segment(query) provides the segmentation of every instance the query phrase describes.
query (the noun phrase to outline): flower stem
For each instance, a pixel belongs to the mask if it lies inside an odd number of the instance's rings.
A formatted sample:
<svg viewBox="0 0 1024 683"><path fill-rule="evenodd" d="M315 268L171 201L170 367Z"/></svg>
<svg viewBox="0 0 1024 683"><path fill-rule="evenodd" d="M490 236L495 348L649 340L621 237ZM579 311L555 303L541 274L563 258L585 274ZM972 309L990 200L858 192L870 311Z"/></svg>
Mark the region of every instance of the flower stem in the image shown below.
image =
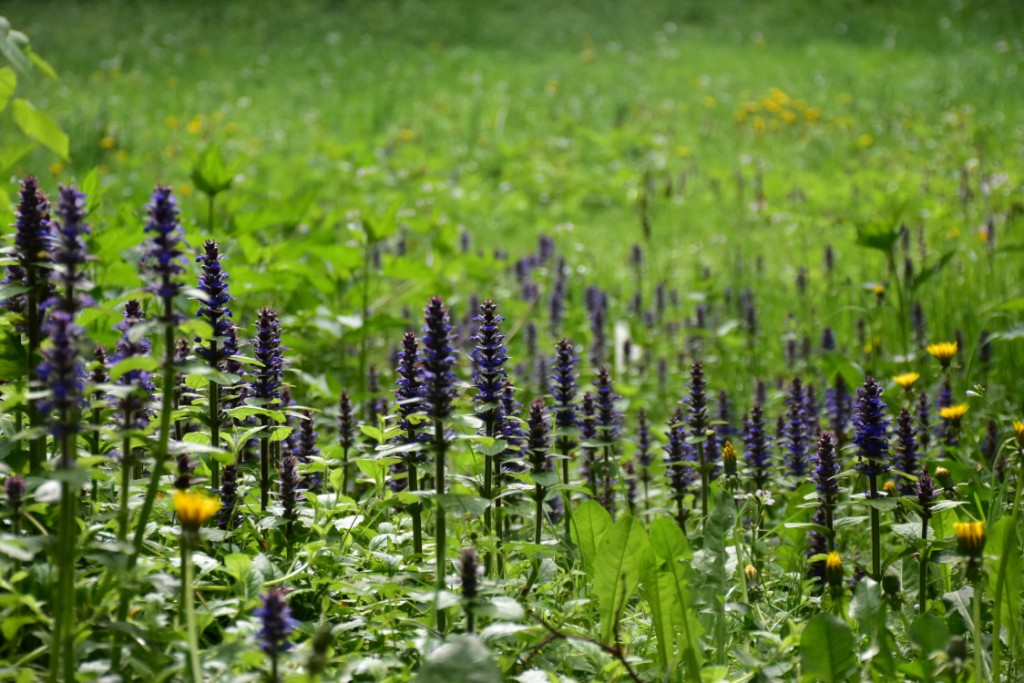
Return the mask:
<svg viewBox="0 0 1024 683"><path fill-rule="evenodd" d="M77 527L76 513L77 487L65 478L61 483L60 521L57 563L56 612L54 632L53 656L50 673L50 681L57 681L61 670L65 682L74 681L76 667L74 615L74 600L75 534ZM76 446L76 434L69 430L60 437L61 454L60 469L67 477L72 471ZM70 426L66 414L60 422L66 429Z"/></svg>
<svg viewBox="0 0 1024 683"><path fill-rule="evenodd" d="M445 459L446 453L445 426L442 418L434 418L435 460L436 520L436 574L437 602L435 606L436 628L442 635L446 629L446 620L444 611L440 608L439 604L441 593L446 587L446 515L442 502L442 497L445 492Z"/></svg>
<svg viewBox="0 0 1024 683"><path fill-rule="evenodd" d="M413 541L414 553L418 555L422 555L422 503L418 501L413 503L409 507L413 528ZM418 490L419 486L418 473L415 461L416 457L413 453L407 461L408 481L409 491L413 492ZM415 437L410 429L406 437L410 443Z"/></svg>
<svg viewBox="0 0 1024 683"><path fill-rule="evenodd" d="M220 448L220 417L219 412L220 390L220 386L217 382L210 381L208 387L209 412L210 432L210 443L213 448ZM211 487L216 490L220 488L220 464L215 456L211 456Z"/></svg>
<svg viewBox="0 0 1024 683"><path fill-rule="evenodd" d="M269 503L270 473L270 448L269 425L269 417L265 415L262 418L263 433L260 439L261 461L260 487L261 491L261 511L266 513Z"/></svg>
<svg viewBox="0 0 1024 683"><path fill-rule="evenodd" d="M876 581L881 581L880 518L880 512L878 508L871 506L870 511L872 554L872 578ZM870 495L871 500L875 500L878 498L877 477L875 474L868 475Z"/></svg>
<svg viewBox="0 0 1024 683"><path fill-rule="evenodd" d="M118 532L118 541L123 543L127 537L127 531L129 519L129 512L128 507L130 486L132 477L131 440L131 436L125 436L122 441L122 454L120 502Z"/></svg>
<svg viewBox="0 0 1024 683"><path fill-rule="evenodd" d="M982 593L982 579L975 580L974 590L973 613L973 620L974 680L979 681L989 680L984 677L984 663L982 641L981 607Z"/></svg>
<svg viewBox="0 0 1024 683"><path fill-rule="evenodd" d="M164 321L165 326L164 335L163 379L161 409L157 442L154 451L154 460L152 471L145 498L136 523L136 528L133 540L133 549L127 558L125 574L131 574L137 563L145 536L148 523L160 485L160 481L168 455L171 423L171 414L174 408L175 383L175 349L174 336L175 332L173 303L169 299L165 302ZM130 580L123 582L117 616L117 622L124 622L127 617L130 599L133 593ZM119 629L115 634L112 647L111 664L112 670L119 670L123 637L123 632Z"/></svg>
<svg viewBox="0 0 1024 683"><path fill-rule="evenodd" d="M705 456L704 443L701 441L696 444L697 449L701 480L701 512L702 520L706 522L709 511L709 473Z"/></svg>
<svg viewBox="0 0 1024 683"><path fill-rule="evenodd" d="M919 581L919 611L922 615L926 612L927 594L928 568L929 553L930 549L928 543L928 532L930 515L922 515L921 537L924 542L920 556Z"/></svg>
<svg viewBox="0 0 1024 683"><path fill-rule="evenodd" d="M182 578L180 602L180 608L186 624L187 635L189 680L193 683L201 683L202 677L199 659L198 639L193 596L193 566L191 560L191 549L193 532L183 530L181 537L181 564Z"/></svg>

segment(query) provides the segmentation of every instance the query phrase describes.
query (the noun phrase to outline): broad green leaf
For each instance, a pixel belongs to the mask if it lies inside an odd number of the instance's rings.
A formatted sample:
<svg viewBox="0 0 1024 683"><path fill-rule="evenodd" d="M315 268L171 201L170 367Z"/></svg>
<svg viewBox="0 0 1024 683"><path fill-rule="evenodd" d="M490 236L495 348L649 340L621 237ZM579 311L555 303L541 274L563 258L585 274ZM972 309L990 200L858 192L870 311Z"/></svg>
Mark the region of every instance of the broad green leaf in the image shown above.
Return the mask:
<svg viewBox="0 0 1024 683"><path fill-rule="evenodd" d="M671 576L670 586L674 593L674 620L680 627L682 638L678 646L683 663L684 679L689 683L699 683L701 679L701 669L703 665L703 655L698 641L703 629L698 619L691 600L684 562L691 558L691 553L685 536L675 521L662 517L652 521L650 532L650 541L653 554L660 560L665 561L665 573Z"/></svg>
<svg viewBox="0 0 1024 683"><path fill-rule="evenodd" d="M611 517L607 510L596 501L586 501L573 512L571 519L571 532L572 540L580 550L584 569L592 578L594 570L594 563L603 535L612 525Z"/></svg>
<svg viewBox="0 0 1024 683"><path fill-rule="evenodd" d="M68 137L53 118L46 113L36 108L26 100L18 98L13 100L12 107L13 118L21 130L29 137L37 141L51 150L64 160L69 160L69 141Z"/></svg>
<svg viewBox="0 0 1024 683"><path fill-rule="evenodd" d="M644 596L651 611L651 618L655 631L659 666L667 672L673 669L675 633L673 622L673 614L675 610L676 594L673 584L674 578L670 572L658 571L654 562L647 562L644 567L642 579Z"/></svg>
<svg viewBox="0 0 1024 683"><path fill-rule="evenodd" d="M1016 530L1011 526L1012 518L1002 516L988 531L989 539L987 548L991 550L986 557L986 572L988 580L987 595L994 600L999 599L1010 646L1009 652L1015 651L1014 646L1020 636L1021 629L1020 618L1020 608L1022 597L1021 564L1021 549L1018 543ZM1003 577L1000 585L999 576Z"/></svg>
<svg viewBox="0 0 1024 683"><path fill-rule="evenodd" d="M931 614L922 614L915 619L909 629L909 639L922 653L926 658L934 652L945 651L951 634L945 622Z"/></svg>
<svg viewBox="0 0 1024 683"><path fill-rule="evenodd" d="M474 635L460 635L452 638L432 652L424 659L415 683L450 683L456 681L463 683L501 683L502 675L492 655L485 645Z"/></svg>
<svg viewBox="0 0 1024 683"><path fill-rule="evenodd" d="M159 365L159 361L155 358L151 356L132 356L119 361L110 369L109 373L110 381L115 382L126 373L139 370L146 371L151 371L156 369Z"/></svg>
<svg viewBox="0 0 1024 683"><path fill-rule="evenodd" d="M861 635L867 635L875 631L881 608L881 587L879 583L869 578L864 578L858 583L850 603L849 611L850 617L857 622Z"/></svg>
<svg viewBox="0 0 1024 683"><path fill-rule="evenodd" d="M16 73L12 67L0 67L0 113L4 110L10 98L13 94L16 88L17 82L17 78Z"/></svg>
<svg viewBox="0 0 1024 683"><path fill-rule="evenodd" d="M234 171L225 164L219 148L216 144L212 143L203 150L193 167L191 178L197 189L209 196L214 196L230 188L234 179Z"/></svg>
<svg viewBox="0 0 1024 683"><path fill-rule="evenodd" d="M848 680L857 668L856 640L849 627L843 622L831 614L819 613L809 620L801 636L800 645L801 681L824 681L828 683L837 683Z"/></svg>
<svg viewBox="0 0 1024 683"><path fill-rule="evenodd" d="M594 563L593 591L598 600L602 626L601 635L603 642L613 643L615 626L627 601L636 589L644 566L649 560L650 548L646 533L640 523L630 515L626 515L613 525L602 537Z"/></svg>
<svg viewBox="0 0 1024 683"><path fill-rule="evenodd" d="M861 225L857 226L857 237L856 242L858 245L886 252L890 251L900 236L900 231L898 228L888 227L877 223L872 225Z"/></svg>

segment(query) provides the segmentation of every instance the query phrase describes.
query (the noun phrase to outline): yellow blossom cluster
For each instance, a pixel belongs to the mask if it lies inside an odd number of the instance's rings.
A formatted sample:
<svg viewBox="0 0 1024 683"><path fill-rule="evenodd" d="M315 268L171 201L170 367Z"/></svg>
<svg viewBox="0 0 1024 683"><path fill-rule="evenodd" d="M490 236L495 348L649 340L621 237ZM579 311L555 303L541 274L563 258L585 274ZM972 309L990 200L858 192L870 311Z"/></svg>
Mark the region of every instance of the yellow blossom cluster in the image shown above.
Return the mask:
<svg viewBox="0 0 1024 683"><path fill-rule="evenodd" d="M742 125L749 125L756 133L762 133L768 130L777 130L797 124L817 124L821 118L821 108L809 106L803 99L794 99L780 88L770 88L765 95L756 100L749 100L740 104L734 115L735 121Z"/></svg>

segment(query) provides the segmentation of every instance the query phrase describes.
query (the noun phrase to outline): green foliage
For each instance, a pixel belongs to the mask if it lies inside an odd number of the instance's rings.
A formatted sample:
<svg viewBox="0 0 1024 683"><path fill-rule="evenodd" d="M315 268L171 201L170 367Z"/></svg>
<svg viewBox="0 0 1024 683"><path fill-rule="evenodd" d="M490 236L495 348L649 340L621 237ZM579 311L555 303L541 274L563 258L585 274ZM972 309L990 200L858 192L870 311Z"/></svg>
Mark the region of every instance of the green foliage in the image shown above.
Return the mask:
<svg viewBox="0 0 1024 683"><path fill-rule="evenodd" d="M856 641L849 627L835 616L828 614L817 614L809 619L803 631L800 642L801 681L823 681L827 683L840 683L851 678L857 667Z"/></svg>

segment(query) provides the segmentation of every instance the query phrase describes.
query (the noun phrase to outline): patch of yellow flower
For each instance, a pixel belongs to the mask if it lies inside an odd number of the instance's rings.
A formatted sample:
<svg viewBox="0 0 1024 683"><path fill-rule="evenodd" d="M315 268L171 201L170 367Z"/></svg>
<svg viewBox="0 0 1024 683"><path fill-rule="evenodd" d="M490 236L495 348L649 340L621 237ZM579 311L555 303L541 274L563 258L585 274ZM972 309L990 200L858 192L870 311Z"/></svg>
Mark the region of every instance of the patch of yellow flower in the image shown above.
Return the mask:
<svg viewBox="0 0 1024 683"><path fill-rule="evenodd" d="M784 91L778 88L771 88L759 99L741 102L734 113L734 120L739 124L749 124L758 134L768 130L778 130L802 122L814 125L821 120L821 110L816 107L809 107L803 99L794 99ZM714 99L706 96L704 100L705 106L714 106L707 102Z"/></svg>
<svg viewBox="0 0 1024 683"><path fill-rule="evenodd" d="M954 524L955 534L959 551L963 554L969 556L980 556L985 544L986 539L984 522L979 521L977 522L967 522Z"/></svg>
<svg viewBox="0 0 1024 683"><path fill-rule="evenodd" d="M893 381L902 388L909 389L917 382L920 377L920 374L916 372L907 372L894 376Z"/></svg>
<svg viewBox="0 0 1024 683"><path fill-rule="evenodd" d="M175 511L183 527L190 531L196 531L214 515L221 507L220 501L203 493L186 490L176 490L173 495Z"/></svg>
<svg viewBox="0 0 1024 683"><path fill-rule="evenodd" d="M938 360L944 367L948 366L950 362L957 353L959 345L955 342L940 342L926 346L926 351Z"/></svg>
<svg viewBox="0 0 1024 683"><path fill-rule="evenodd" d="M940 408L940 415L944 420L956 422L960 421L968 411L969 407L967 403Z"/></svg>

